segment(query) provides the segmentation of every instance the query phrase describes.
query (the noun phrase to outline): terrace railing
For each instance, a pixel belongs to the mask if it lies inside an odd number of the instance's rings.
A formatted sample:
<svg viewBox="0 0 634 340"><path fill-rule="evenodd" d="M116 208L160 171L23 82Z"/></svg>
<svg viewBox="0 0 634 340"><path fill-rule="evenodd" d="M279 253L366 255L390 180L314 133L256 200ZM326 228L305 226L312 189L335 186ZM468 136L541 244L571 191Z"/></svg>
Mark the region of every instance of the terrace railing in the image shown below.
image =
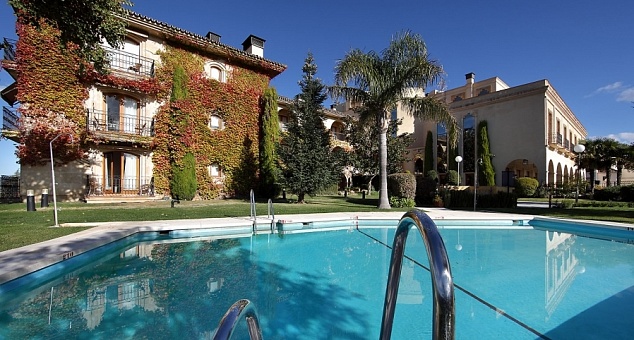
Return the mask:
<svg viewBox="0 0 634 340"><path fill-rule="evenodd" d="M15 109L7 107L3 107L3 114L2 129L4 130L13 131L17 131L18 129L18 125L19 113Z"/></svg>
<svg viewBox="0 0 634 340"><path fill-rule="evenodd" d="M138 196L154 196L154 184L152 176L140 176L142 177L132 176L98 176L88 175L86 184L87 188L87 196L104 196L115 195Z"/></svg>
<svg viewBox="0 0 634 340"><path fill-rule="evenodd" d="M3 39L3 43L4 57L3 55L4 60L16 61L15 60L15 56L16 58L15 51L16 41L11 39L5 38Z"/></svg>
<svg viewBox="0 0 634 340"><path fill-rule="evenodd" d="M89 109L87 112L87 127L89 131L105 131L116 132L126 134L131 134L141 136L153 136L153 119L134 116L129 116L125 115L121 116L110 116L104 111L93 109Z"/></svg>
<svg viewBox="0 0 634 340"><path fill-rule="evenodd" d="M386 291L380 339L390 339L397 297L407 235L412 226L416 226L423 238L429 260L433 291L433 339L454 339L455 331L455 312L454 289L449 260L443 240L434 222L424 213L418 210L411 210L402 217L398 225L394 238Z"/></svg>
<svg viewBox="0 0 634 340"><path fill-rule="evenodd" d="M122 71L133 75L137 75L145 77L154 77L154 67L155 65L154 60L131 53L120 50L104 47L107 59L109 61L110 67L113 71Z"/></svg>

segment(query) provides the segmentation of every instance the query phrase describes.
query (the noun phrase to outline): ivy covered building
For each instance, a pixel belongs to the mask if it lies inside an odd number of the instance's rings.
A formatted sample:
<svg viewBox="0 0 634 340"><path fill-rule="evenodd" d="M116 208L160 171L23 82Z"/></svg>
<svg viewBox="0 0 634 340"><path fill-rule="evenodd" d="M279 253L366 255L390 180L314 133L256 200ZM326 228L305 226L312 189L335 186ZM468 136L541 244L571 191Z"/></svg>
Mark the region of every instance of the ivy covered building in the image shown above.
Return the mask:
<svg viewBox="0 0 634 340"><path fill-rule="evenodd" d="M242 194L257 183L257 172L252 169L257 160L261 109L260 100L271 79L285 70L286 66L264 58L264 39L251 35L245 40L240 50L220 42L220 36L210 31L205 37L132 12L126 12L127 33L122 48L105 47L110 73L102 75L61 51L56 30L43 24L38 29L24 24L16 25L19 39L15 41L4 39L2 66L16 81L2 91L2 98L10 105L3 108L3 135L17 142L23 198L29 188L39 195L43 189L51 189L51 170L49 144L52 140L58 195L60 199L76 200L110 196L161 196L170 193L170 179L173 166L181 164L185 155L192 154L196 160L195 169L199 195L203 198L213 198L226 194ZM182 75L177 82L175 72Z"/></svg>

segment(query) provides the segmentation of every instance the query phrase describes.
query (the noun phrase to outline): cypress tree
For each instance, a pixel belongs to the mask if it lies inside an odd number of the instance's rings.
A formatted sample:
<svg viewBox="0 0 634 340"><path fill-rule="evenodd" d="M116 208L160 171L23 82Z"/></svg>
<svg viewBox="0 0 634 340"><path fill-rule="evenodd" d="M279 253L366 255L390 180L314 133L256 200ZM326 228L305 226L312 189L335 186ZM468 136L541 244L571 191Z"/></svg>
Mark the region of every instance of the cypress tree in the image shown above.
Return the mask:
<svg viewBox="0 0 634 340"><path fill-rule="evenodd" d="M425 144L424 165L424 169L423 173L425 174L429 171L434 169L433 148L434 148L433 141L433 135L431 131L428 131Z"/></svg>
<svg viewBox="0 0 634 340"><path fill-rule="evenodd" d="M490 145L488 137L488 124L486 120L482 120L478 125L478 134L479 138L478 149L478 155L482 160L482 164L479 168L479 177L483 185L487 186L491 186L495 185L495 171L491 161L492 155L490 149Z"/></svg>
<svg viewBox="0 0 634 340"><path fill-rule="evenodd" d="M293 108L293 112L287 128L287 133L281 144L279 154L282 165L285 186L291 192L297 195L299 203L303 203L306 195L313 195L319 191L337 183L338 177L341 173L342 168L333 156L330 149L330 136L324 125L324 116L322 105L326 98L325 85L315 76L317 69L312 54L309 53L302 69L304 74L302 79L299 83L302 92L296 96Z"/></svg>
<svg viewBox="0 0 634 340"><path fill-rule="evenodd" d="M172 163L172 172L171 191L173 196L180 199L189 200L193 199L196 194L197 187L196 170L196 164L194 155L191 153L187 153L183 158L181 166L175 163Z"/></svg>
<svg viewBox="0 0 634 340"><path fill-rule="evenodd" d="M278 181L277 154L276 150L279 142L279 124L277 98L277 94L275 88L269 88L264 91L262 102L262 116L259 153L260 193L263 197L271 198L279 195Z"/></svg>
<svg viewBox="0 0 634 340"><path fill-rule="evenodd" d="M181 199L190 200L194 198L197 189L196 166L195 156L190 152L186 153L182 160L179 163L174 151L172 150L170 190L173 196ZM187 76L182 66L178 65L174 68L172 90L170 97L170 101L172 104L181 100L185 100L188 94L186 86L187 80ZM172 137L178 140L182 129L186 129L188 124L188 119L181 114L180 109L172 108L172 128L174 133Z"/></svg>

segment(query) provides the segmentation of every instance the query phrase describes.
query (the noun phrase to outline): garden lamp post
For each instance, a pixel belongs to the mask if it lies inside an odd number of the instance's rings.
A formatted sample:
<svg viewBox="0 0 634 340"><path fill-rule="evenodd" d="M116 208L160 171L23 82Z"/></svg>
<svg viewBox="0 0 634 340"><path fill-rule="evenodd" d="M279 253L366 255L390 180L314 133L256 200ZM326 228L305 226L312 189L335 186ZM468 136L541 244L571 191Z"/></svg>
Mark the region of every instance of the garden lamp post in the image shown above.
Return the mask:
<svg viewBox="0 0 634 340"><path fill-rule="evenodd" d="M463 158L459 155L455 157L455 161L457 162L458 174L458 186L460 186L460 181L461 177L460 170L460 163L462 162Z"/></svg>
<svg viewBox="0 0 634 340"><path fill-rule="evenodd" d="M54 205L54 217L55 223L54 227L59 227L58 218L58 214L56 200L56 185L55 181L54 162L53 152L52 145L55 140L66 133L61 133L51 140L49 144L50 154L52 182L53 199ZM71 134L67 134L70 136L71 142L72 144L73 140L73 136Z"/></svg>
<svg viewBox="0 0 634 340"><path fill-rule="evenodd" d="M582 144L578 144L574 146L574 152L577 153L577 176L576 191L575 204L578 204L579 193L580 171L580 159L581 155L585 150L585 146Z"/></svg>

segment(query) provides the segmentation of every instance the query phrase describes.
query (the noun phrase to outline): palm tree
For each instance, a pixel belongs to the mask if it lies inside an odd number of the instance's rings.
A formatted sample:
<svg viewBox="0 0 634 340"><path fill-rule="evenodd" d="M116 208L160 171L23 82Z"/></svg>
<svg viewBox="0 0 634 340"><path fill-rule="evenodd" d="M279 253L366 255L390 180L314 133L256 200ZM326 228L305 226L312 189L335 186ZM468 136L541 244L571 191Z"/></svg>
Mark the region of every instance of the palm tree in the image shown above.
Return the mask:
<svg viewBox="0 0 634 340"><path fill-rule="evenodd" d="M404 32L393 38L388 47L380 53L373 51L365 53L358 49L351 50L335 66L335 85L328 88L330 93L335 99L344 99L361 105L357 108L360 124L378 124L380 131L379 138L380 172L381 183L378 209L390 209L387 193L387 131L391 111L396 109L398 102L414 117L444 123L450 133L452 144L455 144L458 126L456 120L450 113L445 103L428 96L411 95L414 89L423 89L440 81L443 73L442 66L429 58L426 46L420 35Z"/></svg>

